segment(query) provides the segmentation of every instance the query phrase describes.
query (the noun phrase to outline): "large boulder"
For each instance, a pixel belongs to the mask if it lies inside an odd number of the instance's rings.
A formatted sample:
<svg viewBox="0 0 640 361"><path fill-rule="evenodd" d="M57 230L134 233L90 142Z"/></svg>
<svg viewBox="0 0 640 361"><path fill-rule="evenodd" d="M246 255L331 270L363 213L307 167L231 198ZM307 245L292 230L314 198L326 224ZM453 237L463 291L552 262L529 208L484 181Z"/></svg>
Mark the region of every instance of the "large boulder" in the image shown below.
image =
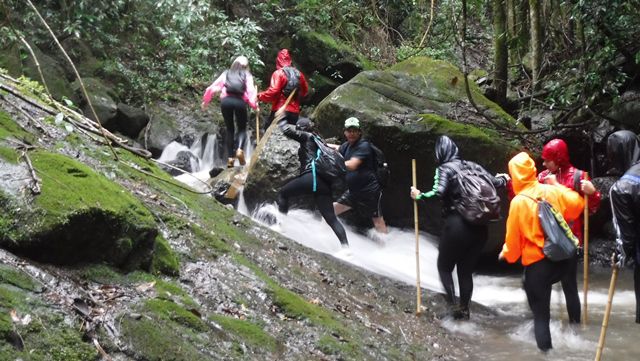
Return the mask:
<svg viewBox="0 0 640 361"><path fill-rule="evenodd" d="M133 139L137 138L141 131L145 128L149 121L149 116L142 109L127 105L120 102L117 106L117 113L114 120L116 128L123 134Z"/></svg>
<svg viewBox="0 0 640 361"><path fill-rule="evenodd" d="M111 131L117 130L115 119L117 112L117 98L113 90L101 80L97 78L90 78L82 78L82 84L77 80L72 83L74 94L74 101L82 110L85 116L95 121L97 120L95 116L97 114L98 119L103 127ZM83 84L88 96L89 101L85 97L81 86ZM88 101L95 111L95 115L91 109Z"/></svg>
<svg viewBox="0 0 640 361"><path fill-rule="evenodd" d="M35 195L25 194L24 189L30 177L24 164L14 163L18 157L9 148L0 153L0 178L11 180L0 190L0 247L9 249L16 253L43 262L68 265L103 262L129 270L139 268L148 269L152 267L154 249L158 247L160 237L152 215L143 204L128 191L85 165L65 156L38 150L30 153L30 158L34 168L41 179L41 192Z"/></svg>

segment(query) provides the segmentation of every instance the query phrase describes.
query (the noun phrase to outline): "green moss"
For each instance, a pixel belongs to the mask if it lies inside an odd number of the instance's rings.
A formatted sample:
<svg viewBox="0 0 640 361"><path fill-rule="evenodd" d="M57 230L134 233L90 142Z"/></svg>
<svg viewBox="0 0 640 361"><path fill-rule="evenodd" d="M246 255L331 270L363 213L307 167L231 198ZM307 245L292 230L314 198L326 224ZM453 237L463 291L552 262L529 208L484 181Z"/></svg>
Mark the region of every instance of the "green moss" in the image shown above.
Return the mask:
<svg viewBox="0 0 640 361"><path fill-rule="evenodd" d="M21 308L26 306L26 294L13 287L0 284L0 311L3 307L7 311L14 308Z"/></svg>
<svg viewBox="0 0 640 361"><path fill-rule="evenodd" d="M144 309L156 315L162 319L169 320L195 330L202 332L207 331L209 328L203 321L191 312L183 308L174 302L157 299L153 299L146 302L145 303Z"/></svg>
<svg viewBox="0 0 640 361"><path fill-rule="evenodd" d="M168 242L161 236L156 236L155 245L151 265L151 273L161 273L169 275L178 275L180 267L178 258L172 250Z"/></svg>
<svg viewBox="0 0 640 361"><path fill-rule="evenodd" d="M441 96L446 95L446 98L440 98L448 102L453 102L462 99L467 99L466 90L463 73L451 63L426 57L414 57L395 65L388 70L395 71L406 72L422 76L425 87L436 89ZM469 81L469 88L475 102L482 108L487 109L495 115L497 119L501 120L503 126L515 127L517 126L524 129L522 125L517 125L514 119L499 106L484 96L481 89L472 81Z"/></svg>
<svg viewBox="0 0 640 361"><path fill-rule="evenodd" d="M249 345L273 352L276 348L276 339L264 331L263 331L261 327L248 321L238 319L221 315L211 315L209 318L220 325L225 330L239 337L244 342Z"/></svg>
<svg viewBox="0 0 640 361"><path fill-rule="evenodd" d="M31 144L36 144L36 139L34 136L23 129L13 120L9 114L1 110L0 111L0 139L6 139L11 137L24 140Z"/></svg>
<svg viewBox="0 0 640 361"><path fill-rule="evenodd" d="M4 312L0 313L0 340L6 340L9 335L12 334L13 330L13 323L8 313Z"/></svg>
<svg viewBox="0 0 640 361"><path fill-rule="evenodd" d="M17 164L19 156L17 152L13 149L5 147L0 146L0 158L8 162L13 164ZM0 131L1 133L1 128Z"/></svg>
<svg viewBox="0 0 640 361"><path fill-rule="evenodd" d="M340 356L344 359L362 359L362 354L361 354L358 346L350 342L346 342L338 339L332 335L323 335L317 342L317 346L319 350L328 355L333 355Z"/></svg>
<svg viewBox="0 0 640 361"><path fill-rule="evenodd" d="M434 114L423 114L422 117L426 130L438 134L445 134L451 137L475 138L486 143L494 143L500 138L499 134L492 130L488 129L483 129L475 126L454 122Z"/></svg>
<svg viewBox="0 0 640 361"><path fill-rule="evenodd" d="M111 267L107 265L103 264L97 264L86 267L80 271L82 277L91 281L103 284L110 284L121 283L125 277L119 272L118 272Z"/></svg>
<svg viewBox="0 0 640 361"><path fill-rule="evenodd" d="M126 317L121 322L124 337L130 342L131 347L140 356L135 359L142 359L150 361L167 361L165 360L180 361L209 360L203 355L181 334L180 330L160 324L154 320L144 318L136 320Z"/></svg>
<svg viewBox="0 0 640 361"><path fill-rule="evenodd" d="M190 295L177 285L173 283L162 280L157 280L154 287L157 293L158 299L166 300L174 302L178 302L185 306L191 308L198 308L199 306L190 296Z"/></svg>
<svg viewBox="0 0 640 361"><path fill-rule="evenodd" d="M0 283L5 283L10 284L25 290L31 291L38 292L42 291L43 286L41 284L25 273L19 270L6 265L0 265Z"/></svg>
<svg viewBox="0 0 640 361"><path fill-rule="evenodd" d="M128 222L137 224L141 226L155 227L154 219L151 214L138 199L132 196L128 190L121 186L96 173L88 167L68 157L58 154L54 154L42 151L35 151L31 157L34 167L42 178L42 193L36 200L37 204L47 211L47 221L56 223L65 218L71 213L78 212L78 209L98 208L126 218Z"/></svg>

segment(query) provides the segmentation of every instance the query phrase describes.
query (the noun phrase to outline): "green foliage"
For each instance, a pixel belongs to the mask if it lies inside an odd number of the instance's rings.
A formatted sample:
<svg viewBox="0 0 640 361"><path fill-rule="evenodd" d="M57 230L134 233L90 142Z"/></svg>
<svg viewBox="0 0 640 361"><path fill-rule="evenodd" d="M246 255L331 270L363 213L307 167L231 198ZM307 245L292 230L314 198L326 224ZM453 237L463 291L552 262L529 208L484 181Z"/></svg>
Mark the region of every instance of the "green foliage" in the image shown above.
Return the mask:
<svg viewBox="0 0 640 361"><path fill-rule="evenodd" d="M247 18L231 19L208 0L144 0L140 1L112 0L97 3L89 0L77 0L72 2L41 2L35 5L59 38L72 37L90 42L93 52L110 59L102 69L102 77L117 80L119 96L126 101L173 97L176 93L210 80L222 70L228 67L236 56L243 55L248 57L254 70L259 70L264 66L257 53L261 50L259 35L262 30L255 22ZM23 29L29 39L36 39L43 46L51 43L50 37L32 10L19 0L6 0L7 9L18 29ZM0 26L0 34L8 34L0 37L0 48L10 43L12 31L5 24Z"/></svg>

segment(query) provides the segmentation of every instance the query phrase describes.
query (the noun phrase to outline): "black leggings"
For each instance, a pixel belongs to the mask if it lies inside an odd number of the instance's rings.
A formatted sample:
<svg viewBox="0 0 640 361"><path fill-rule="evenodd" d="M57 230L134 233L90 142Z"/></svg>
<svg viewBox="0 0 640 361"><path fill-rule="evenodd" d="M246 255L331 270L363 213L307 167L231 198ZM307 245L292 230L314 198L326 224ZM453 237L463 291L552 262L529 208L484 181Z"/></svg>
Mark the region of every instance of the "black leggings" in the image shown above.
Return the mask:
<svg viewBox="0 0 640 361"><path fill-rule="evenodd" d="M534 329L535 337L538 348L544 351L552 348L552 343L549 324L550 320L550 302L552 285L567 276L572 260L566 260L557 262L553 262L545 258L539 261L525 267L524 270L523 283L529 305L532 311L534 319Z"/></svg>
<svg viewBox="0 0 640 361"><path fill-rule="evenodd" d="M457 267L457 271L460 294L460 306L468 309L473 290L473 283L472 274L484 246L487 241L488 235L488 230L487 226L479 225L473 225L465 221L458 212L453 212L445 216L443 229L439 246L439 252L437 262L437 266L441 282L445 290L447 301L451 304L455 303L455 291L452 273L454 267Z"/></svg>
<svg viewBox="0 0 640 361"><path fill-rule="evenodd" d="M231 95L228 95L221 100L221 111L226 127L226 132L225 143L228 153L228 157L235 157L235 149L243 149L247 138L246 130L248 119L247 105L243 99L239 97ZM237 125L237 138L236 135L234 120L234 114L235 116L235 122Z"/></svg>
<svg viewBox="0 0 640 361"><path fill-rule="evenodd" d="M311 172L307 172L291 180L280 190L277 201L279 210L286 214L289 207L289 198L297 196L313 194L314 201L323 218L332 229L342 245L348 245L348 242L345 229L338 219L334 212L333 203L330 186L325 181L318 177L317 180L317 191L313 193L313 176Z"/></svg>
<svg viewBox="0 0 640 361"><path fill-rule="evenodd" d="M567 261L569 263L566 274L561 279L561 283L564 295L565 295L566 306L570 323L580 323L581 311L580 301L578 293L577 282L577 272L578 256L577 254Z"/></svg>
<svg viewBox="0 0 640 361"><path fill-rule="evenodd" d="M299 118L299 113L287 112L285 112L285 116L284 118L287 122L287 123L295 126ZM264 130L266 131L270 125L273 121L274 120L276 111L272 111L267 119L264 124Z"/></svg>

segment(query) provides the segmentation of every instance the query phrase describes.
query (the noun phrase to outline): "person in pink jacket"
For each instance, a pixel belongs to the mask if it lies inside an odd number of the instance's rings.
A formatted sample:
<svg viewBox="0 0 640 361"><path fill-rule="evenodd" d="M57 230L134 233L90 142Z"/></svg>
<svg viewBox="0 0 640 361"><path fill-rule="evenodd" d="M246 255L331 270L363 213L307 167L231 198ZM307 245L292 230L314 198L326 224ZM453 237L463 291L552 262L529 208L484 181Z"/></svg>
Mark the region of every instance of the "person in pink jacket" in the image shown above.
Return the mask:
<svg viewBox="0 0 640 361"><path fill-rule="evenodd" d="M201 107L203 111L207 108L212 98L218 93L220 93L221 105L221 111L226 127L225 145L228 152L228 156L227 167L232 168L237 158L241 166L246 164L243 148L247 140L246 126L247 128L248 116L247 105L256 110L258 109L257 98L257 93L252 74L250 73L248 59L244 56L239 56L234 60L229 69L222 73L206 90L203 96ZM235 127L237 124L237 133Z"/></svg>

